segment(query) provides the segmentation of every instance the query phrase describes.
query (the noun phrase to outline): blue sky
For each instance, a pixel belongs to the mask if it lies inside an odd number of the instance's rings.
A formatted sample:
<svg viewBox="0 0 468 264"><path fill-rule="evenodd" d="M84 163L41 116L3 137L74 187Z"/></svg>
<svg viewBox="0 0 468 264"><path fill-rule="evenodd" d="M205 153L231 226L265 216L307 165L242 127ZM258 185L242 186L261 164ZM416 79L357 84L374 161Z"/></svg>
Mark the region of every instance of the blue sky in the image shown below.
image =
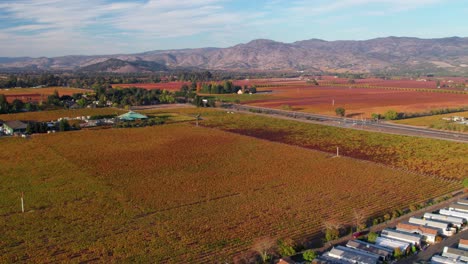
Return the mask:
<svg viewBox="0 0 468 264"><path fill-rule="evenodd" d="M389 36L409 36L425 38L434 38L455 36L468 37L468 1L464 0L275 0L268 1L258 0L103 0L0 0L0 57L36 56L47 56L134 53L152 50L207 47L226 47L260 38L264 38L287 42L316 38L328 40L359 40Z"/></svg>

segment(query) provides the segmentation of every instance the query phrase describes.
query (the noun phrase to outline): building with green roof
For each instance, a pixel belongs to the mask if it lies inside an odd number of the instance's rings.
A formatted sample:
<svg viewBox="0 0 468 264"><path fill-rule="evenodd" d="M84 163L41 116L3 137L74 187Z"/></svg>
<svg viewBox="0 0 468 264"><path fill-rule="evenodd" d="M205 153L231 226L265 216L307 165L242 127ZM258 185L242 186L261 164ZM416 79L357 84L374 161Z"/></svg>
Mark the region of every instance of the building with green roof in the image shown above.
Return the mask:
<svg viewBox="0 0 468 264"><path fill-rule="evenodd" d="M138 120L147 119L148 117L144 115L131 111L128 112L117 117L121 120L124 121L133 121Z"/></svg>

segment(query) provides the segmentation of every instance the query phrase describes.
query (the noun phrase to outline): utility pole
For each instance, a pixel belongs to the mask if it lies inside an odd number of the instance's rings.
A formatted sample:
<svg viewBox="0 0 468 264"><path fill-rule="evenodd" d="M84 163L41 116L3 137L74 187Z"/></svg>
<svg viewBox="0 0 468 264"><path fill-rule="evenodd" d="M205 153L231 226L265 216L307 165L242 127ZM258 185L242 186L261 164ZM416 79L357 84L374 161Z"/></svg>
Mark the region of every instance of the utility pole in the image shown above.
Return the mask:
<svg viewBox="0 0 468 264"><path fill-rule="evenodd" d="M22 192L21 195L21 205L22 213L24 213L24 192Z"/></svg>
<svg viewBox="0 0 468 264"><path fill-rule="evenodd" d="M339 147L337 147L336 150L336 157L339 157Z"/></svg>
<svg viewBox="0 0 468 264"><path fill-rule="evenodd" d="M198 114L196 117L196 126L198 127L199 126L199 122L201 114Z"/></svg>

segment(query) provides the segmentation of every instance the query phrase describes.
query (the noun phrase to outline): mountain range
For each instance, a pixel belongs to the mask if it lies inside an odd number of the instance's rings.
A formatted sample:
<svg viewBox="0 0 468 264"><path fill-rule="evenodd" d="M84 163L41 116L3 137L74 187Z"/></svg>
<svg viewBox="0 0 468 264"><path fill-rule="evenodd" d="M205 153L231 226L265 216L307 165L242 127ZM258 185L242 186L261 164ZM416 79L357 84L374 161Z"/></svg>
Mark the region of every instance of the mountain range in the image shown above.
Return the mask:
<svg viewBox="0 0 468 264"><path fill-rule="evenodd" d="M272 40L260 39L226 48L209 48L149 51L144 53L88 56L67 56L48 58L44 57L36 58L23 57L19 58L0 58L0 69L32 69L54 71L108 72L125 73L164 71L170 69L190 68L214 70L244 71L248 70L269 71L278 71L349 72L415 71L443 71L455 73L468 73L468 38L457 37L434 39L424 39L408 37L387 37L360 41L326 41L318 39L313 39L288 43L277 42Z"/></svg>

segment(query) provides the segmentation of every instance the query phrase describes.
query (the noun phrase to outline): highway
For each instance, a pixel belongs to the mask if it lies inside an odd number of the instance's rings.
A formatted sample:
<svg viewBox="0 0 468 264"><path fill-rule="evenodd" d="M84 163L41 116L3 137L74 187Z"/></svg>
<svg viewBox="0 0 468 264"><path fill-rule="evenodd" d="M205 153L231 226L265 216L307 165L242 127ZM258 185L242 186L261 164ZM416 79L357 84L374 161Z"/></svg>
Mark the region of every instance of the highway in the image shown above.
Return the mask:
<svg viewBox="0 0 468 264"><path fill-rule="evenodd" d="M371 120L336 117L324 115L300 112L266 108L254 106L234 104L224 104L220 107L227 109L243 112L297 120L300 121L306 121L319 124L353 129L362 130L375 131L385 133L423 137L454 141L463 142L468 143L468 134L464 133L460 133L434 130L421 127L402 125Z"/></svg>

